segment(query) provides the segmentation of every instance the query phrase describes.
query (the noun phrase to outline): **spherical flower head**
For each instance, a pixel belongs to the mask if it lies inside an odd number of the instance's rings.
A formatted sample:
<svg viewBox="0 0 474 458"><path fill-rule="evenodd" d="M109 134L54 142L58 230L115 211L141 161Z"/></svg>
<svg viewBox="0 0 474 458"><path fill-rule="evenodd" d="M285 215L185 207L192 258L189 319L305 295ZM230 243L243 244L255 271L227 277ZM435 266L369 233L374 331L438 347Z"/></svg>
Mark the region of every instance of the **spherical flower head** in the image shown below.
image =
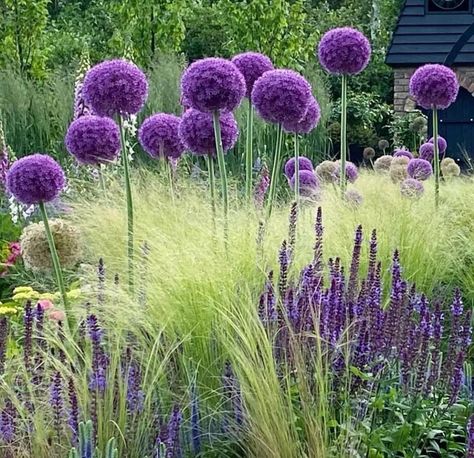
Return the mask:
<svg viewBox="0 0 474 458"><path fill-rule="evenodd" d="M413 159L413 155L410 151L405 148L396 148L393 154L394 157L399 157L403 156L409 159Z"/></svg>
<svg viewBox="0 0 474 458"><path fill-rule="evenodd" d="M20 202L27 205L37 204L41 202L49 202L56 199L65 186L65 175L63 170L59 164L50 156L42 154L34 154L20 159L11 166L7 174L6 181L7 190L11 194Z"/></svg>
<svg viewBox="0 0 474 458"><path fill-rule="evenodd" d="M182 154L185 148L179 136L179 126L181 122L180 118L172 114L158 113L147 118L143 123L139 130L138 135L139 141L144 150L152 157L165 157L178 159Z"/></svg>
<svg viewBox="0 0 474 458"><path fill-rule="evenodd" d="M295 166L296 162L294 157L291 157L286 163L284 167L284 173L286 177L290 180L294 176L295 172ZM300 155L298 162L299 166L299 170L307 170L313 172L313 165L310 159Z"/></svg>
<svg viewBox="0 0 474 458"><path fill-rule="evenodd" d="M412 159L408 164L407 169L408 175L412 178L420 181L424 181L428 179L433 174L433 170L430 162L426 160L422 159Z"/></svg>
<svg viewBox="0 0 474 458"><path fill-rule="evenodd" d="M449 164L454 164L455 162L454 158L446 157L444 158L443 158L440 165L442 166L440 167L447 166Z"/></svg>
<svg viewBox="0 0 474 458"><path fill-rule="evenodd" d="M309 170L299 170L299 194L304 197L313 197L317 193L319 186L319 182L314 172ZM296 176L297 175L293 175L290 181L290 188L295 191Z"/></svg>
<svg viewBox="0 0 474 458"><path fill-rule="evenodd" d="M401 155L399 156L395 157L394 156L390 166L394 165L392 166L400 165L407 166L411 159L410 160L407 156Z"/></svg>
<svg viewBox="0 0 474 458"><path fill-rule="evenodd" d="M461 170L458 164L457 164L453 162L441 166L441 170L443 175L443 177L447 178L456 177L460 175L461 174Z"/></svg>
<svg viewBox="0 0 474 458"><path fill-rule="evenodd" d="M361 193L358 190L354 189L350 189L345 192L344 196L345 202L354 207L359 207L363 202L363 197Z"/></svg>
<svg viewBox="0 0 474 458"><path fill-rule="evenodd" d="M356 165L349 161L347 161L346 164L346 177L349 182L353 183L357 180L358 176L358 169ZM341 169L341 163L338 159L336 162L337 167L336 171L336 175L339 179L340 175Z"/></svg>
<svg viewBox="0 0 474 458"><path fill-rule="evenodd" d="M349 75L357 74L364 70L368 64L371 56L371 47L368 39L362 33L355 29L347 27L331 29L322 37L318 47L318 52L319 60L324 69L330 73L340 75L344 74Z"/></svg>
<svg viewBox="0 0 474 458"><path fill-rule="evenodd" d="M196 155L208 155L215 156L216 152L214 131L213 124L213 119L211 114L202 112L195 109L189 109L184 113L178 130L180 138L186 148ZM225 152L232 148L236 143L239 133L237 123L232 113L220 113L220 123L223 148Z"/></svg>
<svg viewBox="0 0 474 458"><path fill-rule="evenodd" d="M137 66L132 63L122 59L104 61L96 65L89 70L85 76L82 91L85 102L91 107L94 113L100 116L130 115L138 113L143 107L146 101L148 93L148 83L145 75Z"/></svg>
<svg viewBox="0 0 474 458"><path fill-rule="evenodd" d="M64 311L58 310L53 310L48 314L48 318L53 321L60 322L61 322L65 321L66 317Z"/></svg>
<svg viewBox="0 0 474 458"><path fill-rule="evenodd" d="M375 157L376 153L373 147L365 147L363 151L363 158L366 160L371 160Z"/></svg>
<svg viewBox="0 0 474 458"><path fill-rule="evenodd" d="M411 122L409 127L411 131L418 133L422 133L426 131L427 127L427 119L423 116L418 116Z"/></svg>
<svg viewBox="0 0 474 458"><path fill-rule="evenodd" d="M338 179L338 175L337 174L338 170L338 166L335 162L326 160L322 162L316 167L315 171L317 176L322 183L336 183Z"/></svg>
<svg viewBox="0 0 474 458"><path fill-rule="evenodd" d="M392 162L393 160L393 156L389 155L384 155L380 157L374 162L374 170L378 173L388 173Z"/></svg>
<svg viewBox="0 0 474 458"><path fill-rule="evenodd" d="M92 115L83 116L72 122L68 129L65 139L65 144L69 153L74 156L79 163L94 165L111 162L117 158L120 150L120 134L119 127L111 118Z"/></svg>
<svg viewBox="0 0 474 458"><path fill-rule="evenodd" d="M446 109L455 101L459 90L459 84L455 73L449 68L443 65L435 64L428 64L417 69L410 79L409 87L411 96L415 99L418 105L425 109Z"/></svg>
<svg viewBox="0 0 474 458"><path fill-rule="evenodd" d="M389 142L385 139L381 139L378 143L378 147L379 149L384 151L386 149L390 146Z"/></svg>
<svg viewBox="0 0 474 458"><path fill-rule="evenodd" d="M424 192L424 188L423 183L413 178L407 178L401 182L400 186L400 190L401 194L405 197L412 198L420 198Z"/></svg>
<svg viewBox="0 0 474 458"><path fill-rule="evenodd" d="M23 231L20 240L22 255L25 264L29 269L40 272L47 272L53 270L53 264L49 248L48 241L43 222L28 225ZM61 265L66 268L70 268L75 266L79 260L81 255L81 246L79 233L75 226L66 221L59 219L54 219L50 221L50 226L53 236Z"/></svg>
<svg viewBox="0 0 474 458"><path fill-rule="evenodd" d="M321 112L320 107L318 103L314 97L311 97L311 100L305 115L298 121L294 122L288 121L282 124L285 131L300 134L307 134L313 130L317 125L321 117Z"/></svg>
<svg viewBox="0 0 474 458"><path fill-rule="evenodd" d="M391 180L395 183L401 182L407 178L408 178L407 165L405 164L394 164L392 163L390 167L389 173Z"/></svg>
<svg viewBox="0 0 474 458"><path fill-rule="evenodd" d="M49 310L54 308L54 304L49 300L48 299L44 299L39 301L38 302L38 306L44 311Z"/></svg>
<svg viewBox="0 0 474 458"><path fill-rule="evenodd" d="M429 142L421 145L419 151L419 158L423 159L430 162L433 160L434 156L434 144Z"/></svg>
<svg viewBox="0 0 474 458"><path fill-rule="evenodd" d="M304 117L307 111L312 98L311 86L301 75L294 71L290 70L279 69L266 72L255 82L252 94L252 101L259 116L268 122L281 124L286 123L296 123Z"/></svg>
<svg viewBox="0 0 474 458"><path fill-rule="evenodd" d="M266 72L274 69L272 61L266 56L262 54L254 52L246 52L237 55L232 58L232 62L237 67L244 77L246 85L246 97L250 98L255 81Z"/></svg>
<svg viewBox="0 0 474 458"><path fill-rule="evenodd" d="M446 152L447 148L447 142L442 136L438 136L438 149L440 154L442 154ZM430 138L429 143L435 144L434 143L434 137Z"/></svg>
<svg viewBox="0 0 474 458"><path fill-rule="evenodd" d="M184 99L191 107L203 112L226 111L231 111L238 107L246 92L246 85L244 77L235 64L228 60L220 58L206 58L197 61L190 65L183 74L181 81L181 89Z"/></svg>

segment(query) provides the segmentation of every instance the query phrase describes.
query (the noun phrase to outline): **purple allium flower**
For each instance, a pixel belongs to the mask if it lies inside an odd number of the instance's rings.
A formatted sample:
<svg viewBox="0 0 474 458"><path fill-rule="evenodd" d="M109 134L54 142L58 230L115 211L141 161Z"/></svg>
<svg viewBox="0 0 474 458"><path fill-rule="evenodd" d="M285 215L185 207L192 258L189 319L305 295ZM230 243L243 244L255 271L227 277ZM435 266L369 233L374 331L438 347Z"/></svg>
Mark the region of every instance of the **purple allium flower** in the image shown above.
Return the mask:
<svg viewBox="0 0 474 458"><path fill-rule="evenodd" d="M319 181L314 172L309 170L300 170L299 175L299 194L305 197L310 197L314 196L317 191L319 187ZM295 187L296 178L294 174L290 181L290 187L293 191Z"/></svg>
<svg viewBox="0 0 474 458"><path fill-rule="evenodd" d="M246 52L237 55L232 58L232 62L237 67L244 77L246 84L246 96L250 99L255 81L266 72L274 69L272 62L268 57L262 54L254 52Z"/></svg>
<svg viewBox="0 0 474 458"><path fill-rule="evenodd" d="M252 101L259 116L268 122L281 124L286 123L296 123L304 117L310 104L312 97L310 84L299 74L296 71L280 69L266 72L256 81L252 93Z"/></svg>
<svg viewBox="0 0 474 458"><path fill-rule="evenodd" d="M362 33L355 29L347 27L331 29L323 35L318 47L318 54L320 62L324 69L330 73L335 74L344 74L353 75L359 73L365 69L369 62L371 54L371 47L369 41Z"/></svg>
<svg viewBox="0 0 474 458"><path fill-rule="evenodd" d="M60 372L55 372L52 378L52 381L50 389L50 404L52 409L53 415L53 424L57 434L58 438L61 436L62 423L63 409L64 408L62 394L62 378Z"/></svg>
<svg viewBox="0 0 474 458"><path fill-rule="evenodd" d="M394 150L393 157L405 157L411 160L412 158L413 160L413 155L410 151L405 148L398 148Z"/></svg>
<svg viewBox="0 0 474 458"><path fill-rule="evenodd" d="M8 172L7 177L7 190L19 201L27 205L37 204L41 202L49 202L56 199L65 185L65 177L64 172L60 165L50 156L41 154L34 154L25 157L13 163Z"/></svg>
<svg viewBox="0 0 474 458"><path fill-rule="evenodd" d="M409 85L411 95L416 101L418 105L425 109L446 109L455 101L459 90L459 83L455 73L449 68L443 65L435 64L429 64L418 68L412 76Z"/></svg>
<svg viewBox="0 0 474 458"><path fill-rule="evenodd" d="M474 415L471 415L471 416L468 421L467 425L466 444L466 458L474 458Z"/></svg>
<svg viewBox="0 0 474 458"><path fill-rule="evenodd" d="M374 170L379 173L388 173L393 159L393 156L389 155L384 155L375 160L374 165Z"/></svg>
<svg viewBox="0 0 474 458"><path fill-rule="evenodd" d="M220 58L206 58L197 61L190 65L182 75L181 84L181 88L184 100L194 109L204 112L212 112L220 110L231 111L238 107L246 91L246 85L244 77L235 64L228 60Z"/></svg>
<svg viewBox="0 0 474 458"><path fill-rule="evenodd" d="M417 198L421 197L424 192L424 188L423 183L413 178L407 178L401 182L400 187L400 191L403 196L410 198Z"/></svg>
<svg viewBox="0 0 474 458"><path fill-rule="evenodd" d="M346 162L346 177L349 182L353 183L357 180L358 176L358 170L356 165L351 162L347 161L349 162ZM341 168L341 163L339 160L335 162L337 163L336 175L339 179L340 176Z"/></svg>
<svg viewBox="0 0 474 458"><path fill-rule="evenodd" d="M294 176L295 172L295 164L296 162L294 157L291 157L286 163L284 167L284 173L286 177L290 180ZM300 171L304 170L313 171L313 165L310 159L303 156L299 156L299 169Z"/></svg>
<svg viewBox="0 0 474 458"><path fill-rule="evenodd" d="M447 142L444 137L438 135L438 145L439 153L442 154L447 150ZM434 137L430 138L429 143L433 144L434 142Z"/></svg>
<svg viewBox="0 0 474 458"><path fill-rule="evenodd" d="M70 377L68 384L69 409L68 418L68 425L71 431L72 437L72 443L75 447L78 443L79 425L79 411L77 393L75 388L73 379Z"/></svg>
<svg viewBox="0 0 474 458"><path fill-rule="evenodd" d="M344 195L346 202L356 207L360 206L363 202L363 197L361 193L357 190L352 188L347 190Z"/></svg>
<svg viewBox="0 0 474 458"><path fill-rule="evenodd" d="M162 113L158 113L146 119L139 129L138 136L140 143L143 148L150 156L164 158L164 157L179 158L182 154L185 148L179 136L178 130L181 122L180 118L174 115Z"/></svg>
<svg viewBox="0 0 474 458"><path fill-rule="evenodd" d="M299 134L307 134L313 130L317 125L321 117L321 112L320 107L316 99L312 97L309 105L305 115L300 120L288 121L283 123L283 129L288 132L291 132Z"/></svg>
<svg viewBox="0 0 474 458"><path fill-rule="evenodd" d="M433 143L429 142L428 142L421 145L419 151L419 158L427 161L430 162L433 160L434 156L434 147Z"/></svg>
<svg viewBox="0 0 474 458"><path fill-rule="evenodd" d="M79 118L70 124L65 138L65 142L68 152L76 158L79 163L94 165L111 162L117 158L121 147L120 140L120 133L119 128L113 120L107 117L88 115Z"/></svg>
<svg viewBox="0 0 474 458"><path fill-rule="evenodd" d="M179 128L179 136L186 147L193 153L197 155L210 155L215 156L216 152L212 114L208 113L204 113L194 109L189 109L183 115ZM222 143L224 152L232 148L236 143L239 133L237 124L233 114L229 113L220 113L220 120Z"/></svg>
<svg viewBox="0 0 474 458"><path fill-rule="evenodd" d="M85 76L82 91L84 100L92 109L94 113L100 116L108 116L112 117L118 114L123 115L136 114L143 108L148 94L148 84L145 74L135 65L125 60L119 59L105 61L96 65L89 70Z"/></svg>
<svg viewBox="0 0 474 458"><path fill-rule="evenodd" d="M430 162L426 161L428 160L414 158L408 164L407 169L408 175L412 178L421 181L425 181L433 174L433 170Z"/></svg>

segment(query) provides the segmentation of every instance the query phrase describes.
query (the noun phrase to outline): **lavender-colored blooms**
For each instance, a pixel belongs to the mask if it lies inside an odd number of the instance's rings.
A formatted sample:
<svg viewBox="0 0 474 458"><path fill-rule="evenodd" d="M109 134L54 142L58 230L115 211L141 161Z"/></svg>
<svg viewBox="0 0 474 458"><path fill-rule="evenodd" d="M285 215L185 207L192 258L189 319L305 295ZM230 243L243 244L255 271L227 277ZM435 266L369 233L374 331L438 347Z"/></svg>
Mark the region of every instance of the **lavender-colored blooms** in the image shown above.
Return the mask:
<svg viewBox="0 0 474 458"><path fill-rule="evenodd" d="M427 161L432 162L432 161L434 157L434 147L433 143L429 142L428 142L421 145L419 151L419 158Z"/></svg>
<svg viewBox="0 0 474 458"><path fill-rule="evenodd" d="M0 413L0 442L3 442L7 444L11 443L15 440L16 430L17 411L10 399L7 399L3 408Z"/></svg>
<svg viewBox="0 0 474 458"><path fill-rule="evenodd" d="M23 334L24 338L23 343L23 354L24 364L27 372L32 372L32 363L31 363L33 348L33 329L34 313L32 305L30 299L26 303L25 307L23 320L24 328Z"/></svg>
<svg viewBox="0 0 474 458"><path fill-rule="evenodd" d="M74 156L79 163L84 164L96 165L113 161L117 158L121 147L119 127L111 118L91 115L81 117L70 124L65 139L66 148L70 154Z"/></svg>
<svg viewBox="0 0 474 458"><path fill-rule="evenodd" d="M65 177L64 172L60 165L50 156L41 154L34 154L25 157L13 163L8 172L6 182L8 191L20 202L27 205L37 204L43 202L49 202L58 197L65 185Z"/></svg>
<svg viewBox="0 0 474 458"><path fill-rule="evenodd" d="M92 348L92 367L89 384L89 390L94 391L102 392L105 390L107 383L106 373L108 364L108 358L102 347L102 342L103 332L98 323L97 317L92 314L87 317L87 325Z"/></svg>
<svg viewBox="0 0 474 458"><path fill-rule="evenodd" d="M53 415L53 425L55 429L58 439L61 435L63 414L64 407L62 393L63 390L62 385L62 378L60 372L55 372L52 379L50 390L50 403Z"/></svg>
<svg viewBox="0 0 474 458"><path fill-rule="evenodd" d="M319 181L314 172L309 170L299 170L299 195L306 197L311 197L315 195L318 190L319 186ZM294 174L290 181L290 188L294 191L295 187L296 178Z"/></svg>
<svg viewBox="0 0 474 458"><path fill-rule="evenodd" d="M8 170L10 165L9 156L9 151L8 147L5 142L5 139L1 137L2 133L2 127L0 122L0 191L4 191L6 183L6 178Z"/></svg>
<svg viewBox="0 0 474 458"><path fill-rule="evenodd" d="M216 156L215 138L212 115L208 113L204 113L194 109L189 109L183 115L181 123L179 127L179 136L184 145L193 153L197 155L207 155ZM232 113L220 113L220 120L222 145L225 152L232 148L236 143L239 133L238 127L235 119Z"/></svg>
<svg viewBox="0 0 474 458"><path fill-rule="evenodd" d="M413 159L414 156L413 155L410 151L404 148L398 148L394 150L393 157L405 157L409 159L409 160Z"/></svg>
<svg viewBox="0 0 474 458"><path fill-rule="evenodd" d="M72 438L71 442L75 447L78 443L79 425L79 415L78 398L73 379L70 377L68 384L69 412L68 410L68 425L70 429Z"/></svg>
<svg viewBox="0 0 474 458"><path fill-rule="evenodd" d="M265 196L270 185L270 176L268 168L265 164L262 167L258 181L255 187L254 194L254 199L255 205L257 209L262 209L263 207Z"/></svg>
<svg viewBox="0 0 474 458"><path fill-rule="evenodd" d="M456 100L459 89L459 83L453 70L443 65L435 64L428 64L417 69L410 79L409 87L411 96L415 99L418 105L425 109L446 109Z"/></svg>
<svg viewBox="0 0 474 458"><path fill-rule="evenodd" d="M411 160L408 164L407 169L408 175L412 178L420 181L424 181L431 177L433 170L430 162L426 160L416 158Z"/></svg>
<svg viewBox="0 0 474 458"><path fill-rule="evenodd" d="M450 382L450 390L449 405L453 405L457 401L463 380L464 374L463 368L464 364L465 356L464 348L458 352L455 362L453 373Z"/></svg>
<svg viewBox="0 0 474 458"><path fill-rule="evenodd" d="M295 172L295 167L296 161L294 157L291 157L286 163L284 167L284 173L286 177L290 180L294 176ZM304 170L313 171L313 165L311 160L303 156L299 156L299 160L298 162L300 171Z"/></svg>
<svg viewBox="0 0 474 458"><path fill-rule="evenodd" d="M1 317L0 320L0 377L3 375L4 371L6 355L8 340L8 322L6 317Z"/></svg>
<svg viewBox="0 0 474 458"><path fill-rule="evenodd" d="M299 134L308 134L316 127L320 120L321 116L321 110L319 105L316 99L312 97L305 115L299 120L289 121L283 123L283 129L288 132Z"/></svg>
<svg viewBox="0 0 474 458"><path fill-rule="evenodd" d="M85 76L82 91L84 100L92 109L94 113L100 116L130 115L138 113L144 106L148 93L148 83L145 75L137 66L130 62L120 59L105 61L96 65L89 70Z"/></svg>
<svg viewBox="0 0 474 458"><path fill-rule="evenodd" d="M292 70L280 69L266 72L256 81L252 93L252 100L257 112L261 118L268 122L280 124L287 123L298 123L305 115L312 100L311 85L298 73Z"/></svg>
<svg viewBox="0 0 474 458"><path fill-rule="evenodd" d="M183 419L182 413L177 403L173 408L170 418L168 422L167 430L166 445L166 453L165 458L179 458L181 455L181 447L179 435L181 426Z"/></svg>
<svg viewBox="0 0 474 458"><path fill-rule="evenodd" d="M128 371L127 382L127 409L130 414L135 414L141 412L143 409L144 397L144 393L141 387L142 381L141 371L139 365L135 361L131 361L129 365Z"/></svg>
<svg viewBox="0 0 474 458"><path fill-rule="evenodd" d="M438 136L438 145L439 153L442 154L446 152L447 148L447 142L444 137L440 136ZM433 144L434 142L434 137L430 138L429 143Z"/></svg>
<svg viewBox="0 0 474 458"><path fill-rule="evenodd" d="M203 112L226 111L232 111L239 106L246 92L246 83L244 77L235 64L228 60L220 58L206 58L197 61L190 65L183 74L181 81L181 89L183 97L187 104L193 108Z"/></svg>
<svg viewBox="0 0 474 458"><path fill-rule="evenodd" d="M237 67L244 77L246 85L246 97L250 98L255 81L266 72L274 69L272 62L268 57L262 54L254 52L246 52L237 55L232 58L232 63Z"/></svg>
<svg viewBox="0 0 474 458"><path fill-rule="evenodd" d="M362 33L355 29L347 27L336 28L329 31L324 34L318 46L318 54L319 60L324 69L330 73L339 75L342 74L353 75L359 73L365 69L369 62L371 54L371 47L369 41Z"/></svg>
<svg viewBox="0 0 474 458"><path fill-rule="evenodd" d="M357 180L358 176L358 169L356 165L351 162L347 161L349 162L346 162L346 177L349 182L353 183ZM336 175L339 179L340 176L341 170L341 165L340 161L336 161L337 166L338 166L336 170Z"/></svg>
<svg viewBox="0 0 474 458"><path fill-rule="evenodd" d="M238 381L235 376L231 363L227 361L225 364L224 373L222 378L223 392L225 400L229 402L232 409L233 415L233 419L232 423L238 427L242 426L244 421L243 410L242 397Z"/></svg>
<svg viewBox="0 0 474 458"><path fill-rule="evenodd" d="M471 416L468 421L467 425L466 444L466 458L474 458L474 415L471 415Z"/></svg>
<svg viewBox="0 0 474 458"><path fill-rule="evenodd" d="M363 237L362 227L363 226L359 225L356 231L354 240L354 244L351 263L349 281L347 291L347 301L352 302L356 299L359 275L360 258L361 254Z"/></svg>
<svg viewBox="0 0 474 458"><path fill-rule="evenodd" d="M424 192L424 188L423 183L413 178L407 178L401 182L400 186L400 190L401 194L405 197L412 198L418 198L422 196Z"/></svg>
<svg viewBox="0 0 474 458"><path fill-rule="evenodd" d="M139 141L144 150L152 157L158 157L162 158L166 157L175 158L179 158L182 154L185 148L179 136L178 132L181 119L175 115L163 113L158 113L147 118L143 123L139 130L138 135Z"/></svg>

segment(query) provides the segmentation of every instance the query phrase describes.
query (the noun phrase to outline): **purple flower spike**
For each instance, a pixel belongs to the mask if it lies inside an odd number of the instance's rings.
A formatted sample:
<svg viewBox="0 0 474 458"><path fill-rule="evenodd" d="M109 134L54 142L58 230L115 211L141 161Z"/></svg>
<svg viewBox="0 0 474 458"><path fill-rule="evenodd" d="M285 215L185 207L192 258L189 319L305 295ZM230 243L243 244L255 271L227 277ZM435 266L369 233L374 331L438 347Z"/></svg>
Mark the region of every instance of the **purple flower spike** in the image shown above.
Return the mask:
<svg viewBox="0 0 474 458"><path fill-rule="evenodd" d="M469 419L467 425L466 447L466 458L474 458L474 415L472 415Z"/></svg>
<svg viewBox="0 0 474 458"><path fill-rule="evenodd" d="M319 60L324 69L330 73L339 75L342 74L352 75L357 74L364 70L369 62L371 54L371 47L369 41L362 33L355 29L347 27L333 29L324 34L319 44L318 51Z"/></svg>
<svg viewBox="0 0 474 458"><path fill-rule="evenodd" d="M393 157L406 157L411 160L412 158L413 160L413 155L411 152L404 148L398 148L394 150Z"/></svg>
<svg viewBox="0 0 474 458"><path fill-rule="evenodd" d="M181 87L183 98L191 107L203 112L226 111L232 111L240 105L242 99L245 95L246 89L246 85L244 77L237 67L230 61L220 58L206 58L197 61L190 65L183 75L181 81Z"/></svg>
<svg viewBox="0 0 474 458"><path fill-rule="evenodd" d="M297 123L304 117L309 107L312 97L310 84L299 74L291 70L280 69L266 72L256 81L252 93L252 100L257 112L261 118L268 122L280 124L287 123Z"/></svg>
<svg viewBox="0 0 474 458"><path fill-rule="evenodd" d="M409 176L414 179L421 181L427 180L433 174L433 170L430 162L426 160L422 159L412 159L408 164L407 171Z"/></svg>
<svg viewBox="0 0 474 458"><path fill-rule="evenodd" d="M317 125L321 117L321 112L320 107L316 99L312 97L308 108L306 113L303 118L298 121L290 121L283 123L283 127L285 131L300 134L307 134L313 130Z"/></svg>
<svg viewBox="0 0 474 458"><path fill-rule="evenodd" d="M185 148L179 137L178 131L181 119L175 115L160 113L147 118L143 123L139 130L138 137L141 145L146 152L152 157L162 157L179 158L182 154Z"/></svg>
<svg viewBox="0 0 474 458"><path fill-rule="evenodd" d="M442 136L438 136L438 145L439 153L442 154L446 152L447 148L447 141ZM434 137L430 138L429 143L433 144L434 142Z"/></svg>
<svg viewBox="0 0 474 458"><path fill-rule="evenodd" d="M405 197L412 198L418 198L422 196L424 192L424 188L423 183L413 178L408 178L401 182L400 186L400 190L401 194Z"/></svg>
<svg viewBox="0 0 474 458"><path fill-rule="evenodd" d="M167 429L166 452L166 458L177 458L181 456L181 448L179 435L181 426L183 419L182 413L178 405L175 405L171 414L168 424Z"/></svg>
<svg viewBox="0 0 474 458"><path fill-rule="evenodd" d="M75 121L70 125L66 135L65 142L68 152L76 158L79 163L94 165L114 161L118 156L120 149L120 132L116 123L111 118L90 115L81 117Z"/></svg>
<svg viewBox="0 0 474 458"><path fill-rule="evenodd" d="M262 54L254 52L247 52L245 53L239 54L233 57L232 61L243 75L246 83L246 97L250 98L255 81L266 72L274 69L272 62L268 57Z"/></svg>
<svg viewBox="0 0 474 458"><path fill-rule="evenodd" d="M215 156L216 152L212 114L204 113L194 109L189 109L184 114L179 129L179 136L186 147L193 153L197 155L211 155ZM239 133L236 121L232 113L220 113L220 119L221 133L224 152L232 148L236 143Z"/></svg>
<svg viewBox="0 0 474 458"><path fill-rule="evenodd" d="M285 175L289 180L294 176L295 172L295 164L296 162L294 157L291 157L286 163L284 169L284 173ZM310 159L307 158L303 156L300 156L298 161L299 165L299 170L307 170L312 172L313 170L313 165Z"/></svg>
<svg viewBox="0 0 474 458"><path fill-rule="evenodd" d="M62 378L60 373L58 371L53 375L50 390L50 403L52 408L53 414L53 425L59 438L61 434L62 424L63 411L64 407L62 393L63 390L62 385Z"/></svg>
<svg viewBox="0 0 474 458"><path fill-rule="evenodd" d="M443 65L435 64L428 64L417 69L411 78L409 86L411 95L422 108L429 109L446 109L456 100L459 89L459 83L455 73L449 68Z"/></svg>
<svg viewBox="0 0 474 458"><path fill-rule="evenodd" d="M95 114L102 116L108 116L112 117L118 114L123 115L136 114L144 107L148 93L148 83L145 75L137 66L127 61L121 59L105 61L94 66L87 72L82 89L84 100L92 109Z"/></svg>
<svg viewBox="0 0 474 458"><path fill-rule="evenodd" d="M300 170L299 175L299 192L301 196L308 197L313 197L316 193L319 187L319 182L314 172L309 170ZM290 179L290 187L293 191L295 187L295 180L296 182L295 175Z"/></svg>
<svg viewBox="0 0 474 458"><path fill-rule="evenodd" d="M433 143L429 142L421 145L419 151L419 158L425 160L431 163L434 157L434 147Z"/></svg>
<svg viewBox="0 0 474 458"><path fill-rule="evenodd" d="M23 158L13 163L7 174L7 190L19 201L27 205L37 204L41 202L49 202L57 198L65 185L65 177L64 172L60 165L50 156L41 154L34 154Z"/></svg>

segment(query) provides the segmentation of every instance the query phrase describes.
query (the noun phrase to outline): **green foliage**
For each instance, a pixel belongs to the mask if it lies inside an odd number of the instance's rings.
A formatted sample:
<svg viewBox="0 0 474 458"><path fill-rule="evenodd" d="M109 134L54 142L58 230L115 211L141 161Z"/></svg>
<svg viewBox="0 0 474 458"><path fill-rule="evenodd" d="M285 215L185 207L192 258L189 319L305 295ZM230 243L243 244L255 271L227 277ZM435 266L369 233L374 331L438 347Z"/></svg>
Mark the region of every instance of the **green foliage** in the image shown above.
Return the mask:
<svg viewBox="0 0 474 458"><path fill-rule="evenodd" d="M421 144L426 140L427 132L427 117L418 109L402 115L395 115L389 126L389 130L390 134L393 139L395 146L404 146L416 154ZM424 124L419 122L424 120Z"/></svg>
<svg viewBox="0 0 474 458"><path fill-rule="evenodd" d="M74 448L69 452L69 458L80 458L86 456L92 458L118 458L118 449L116 446L116 438L110 438L106 445L105 452L101 453L96 447L94 453L93 424L90 420L85 423L81 422L79 425L79 445L78 449Z"/></svg>

